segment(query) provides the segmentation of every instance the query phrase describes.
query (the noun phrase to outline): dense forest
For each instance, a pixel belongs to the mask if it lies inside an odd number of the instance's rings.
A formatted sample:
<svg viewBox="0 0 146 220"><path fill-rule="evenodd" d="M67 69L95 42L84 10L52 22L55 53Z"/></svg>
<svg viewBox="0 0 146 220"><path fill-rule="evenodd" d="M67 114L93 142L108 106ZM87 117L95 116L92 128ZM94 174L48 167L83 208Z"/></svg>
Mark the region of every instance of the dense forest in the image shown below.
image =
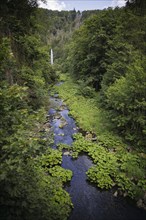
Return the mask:
<svg viewBox="0 0 146 220"><path fill-rule="evenodd" d="M146 78L145 73L145 54L146 56L145 44L146 16L136 15L132 12L126 9L117 9L114 10L110 9L106 11L103 11L97 15L93 16L85 22L79 30L74 34L70 52L69 63L71 63L71 73L76 79L84 82L84 86L89 86L97 91L100 91L100 101L103 108L108 109L111 117L116 129L125 137L125 139L137 144L137 145L144 146L146 142L145 117L145 82Z"/></svg>
<svg viewBox="0 0 146 220"><path fill-rule="evenodd" d="M0 159L0 186L1 190L0 195L0 219L65 219L69 212L72 206L69 196L62 188L63 183L70 179L72 172L55 165L60 165L62 158L61 153L52 149L47 147L52 143L52 136L47 125L47 121L46 117L49 104L48 92L57 79L57 75L55 70L50 64L50 58L49 54L50 48L50 44L46 41L44 33L46 26L42 26L43 19L38 24L37 9L37 1L20 0L14 0L10 1L1 1L0 6L0 124L1 128L0 149L1 154ZM54 165L56 169L57 174L52 177ZM51 29L53 25L47 26L51 33L54 33ZM54 17L54 24L56 15L52 13L51 16ZM58 178L59 173L62 178ZM40 10L40 18L42 13Z"/></svg>
<svg viewBox="0 0 146 220"><path fill-rule="evenodd" d="M139 207L146 208L146 96L146 2L141 0L128 0L125 7L121 8L89 11L54 11L38 8L37 0L2 0L0 4L0 171L0 219L67 219L73 206L69 195L63 188L64 184L72 178L72 171L63 169L60 165L62 161L62 151L52 149L53 135L50 130L49 121L47 114L50 104L49 95L54 91L54 85L61 80L65 81L61 87L55 87L55 91L65 100L70 110L71 115L75 118L79 126L83 132L74 136L73 152L72 156L76 158L80 152L85 152L91 157L95 165L89 169L87 173L88 179L102 189L108 189L116 185L121 194L136 200ZM54 52L54 65L50 65L50 51L52 47ZM96 143L92 141L92 136L96 137ZM88 136L83 134L88 131Z"/></svg>

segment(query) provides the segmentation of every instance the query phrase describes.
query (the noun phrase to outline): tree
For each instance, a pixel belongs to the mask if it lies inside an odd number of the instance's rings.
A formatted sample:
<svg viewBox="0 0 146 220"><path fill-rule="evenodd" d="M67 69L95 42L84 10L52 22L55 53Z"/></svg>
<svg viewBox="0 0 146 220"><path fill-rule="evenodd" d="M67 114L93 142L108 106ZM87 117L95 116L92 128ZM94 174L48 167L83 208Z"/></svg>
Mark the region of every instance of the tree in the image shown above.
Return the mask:
<svg viewBox="0 0 146 220"><path fill-rule="evenodd" d="M127 7L133 10L140 15L144 15L146 11L146 1L144 0L125 0L127 1L126 4Z"/></svg>
<svg viewBox="0 0 146 220"><path fill-rule="evenodd" d="M72 66L72 72L74 76L78 79L82 79L87 82L91 86L97 90L100 90L102 78L106 71L107 59L107 51L111 48L111 43L117 31L117 26L119 22L119 16L121 12L119 9L115 10L110 9L97 14L92 16L88 19L85 22L80 28L74 35L70 54Z"/></svg>
<svg viewBox="0 0 146 220"><path fill-rule="evenodd" d="M0 188L3 189L0 193L0 219L24 219L66 219L72 207L71 201L68 194L63 189L63 183L71 178L71 171L60 170L57 165L61 164L61 152L52 150L49 146L52 138L49 132L44 140L44 127L46 111L45 107L48 103L48 88L56 81L56 75L55 71L49 64L49 57L48 50L49 46L40 41L40 33L34 27L32 16L37 4L36 0L24 1L11 0L9 1L1 1L0 6L1 13L0 38ZM53 175L56 171L58 176ZM60 174L61 178L57 178Z"/></svg>
<svg viewBox="0 0 146 220"><path fill-rule="evenodd" d="M120 130L120 133L123 134L126 139L135 143L140 146L144 146L146 141L145 137L146 131L146 120L145 116L146 108L145 90L146 86L146 69L145 62L141 62L140 59L136 59L134 63L129 65L125 76L121 77L115 81L115 83L108 87L107 92L106 90L107 103L107 107L111 113L111 117L117 129Z"/></svg>

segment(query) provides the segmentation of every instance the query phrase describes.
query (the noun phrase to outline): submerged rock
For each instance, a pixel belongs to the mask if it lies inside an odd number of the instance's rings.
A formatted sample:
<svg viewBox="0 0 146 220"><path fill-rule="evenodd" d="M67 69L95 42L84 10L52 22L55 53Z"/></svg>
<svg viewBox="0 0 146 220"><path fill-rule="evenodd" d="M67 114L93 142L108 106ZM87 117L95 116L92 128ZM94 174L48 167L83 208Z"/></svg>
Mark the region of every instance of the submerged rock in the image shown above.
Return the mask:
<svg viewBox="0 0 146 220"><path fill-rule="evenodd" d="M60 114L56 114L54 117L54 119L60 119L62 116Z"/></svg>
<svg viewBox="0 0 146 220"><path fill-rule="evenodd" d="M58 134L58 136L64 136L64 133L60 133L62 134Z"/></svg>
<svg viewBox="0 0 146 220"><path fill-rule="evenodd" d="M64 122L62 122L59 126L59 128L62 128L68 124L66 121Z"/></svg>
<svg viewBox="0 0 146 220"><path fill-rule="evenodd" d="M54 94L53 96L54 98L58 98L59 96L59 94Z"/></svg>
<svg viewBox="0 0 146 220"><path fill-rule="evenodd" d="M67 109L66 105L62 104L59 109L61 111L65 110L66 109Z"/></svg>

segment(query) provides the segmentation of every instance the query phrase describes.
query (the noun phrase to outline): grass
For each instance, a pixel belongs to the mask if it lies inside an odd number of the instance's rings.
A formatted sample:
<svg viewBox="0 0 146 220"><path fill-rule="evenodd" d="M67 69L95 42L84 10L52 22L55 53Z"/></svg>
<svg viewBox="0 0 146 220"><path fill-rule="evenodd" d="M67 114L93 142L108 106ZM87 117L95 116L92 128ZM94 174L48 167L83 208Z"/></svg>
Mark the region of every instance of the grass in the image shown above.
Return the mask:
<svg viewBox="0 0 146 220"><path fill-rule="evenodd" d="M81 87L78 83L73 81L73 79L66 75L61 75L61 81L65 82L61 85L55 87L55 90L67 105L69 107L71 116L75 119L78 125L83 131L87 131L96 135L97 137L97 142L91 143L93 142L88 143L88 141L79 135L73 144L73 157L77 157L79 153L86 152L92 159L95 165L88 170L87 175L90 181L96 183L98 187L108 189L115 185L117 186L120 192L122 191L124 195L127 195L137 200L142 199L143 202L146 188L146 178L145 174L146 168L146 159L144 154L136 151L132 151L128 152L129 149L131 149L122 139L122 138L113 132L113 126L108 118L108 112L100 108L98 94L96 93L92 94L92 96L84 96L82 93Z"/></svg>
<svg viewBox="0 0 146 220"><path fill-rule="evenodd" d="M98 94L94 93L96 94L91 98L87 97L89 98L83 96L80 91L80 85L79 85L72 80L68 75L65 80L65 75L61 76L61 81L63 77L64 83L60 86L56 86L55 90L59 93L59 95L64 101L70 109L70 113L76 121L79 127L85 131L88 131L93 133L97 135L98 139L98 141L102 142L105 147L111 148L115 148L120 146L120 145L125 148L126 146L123 142L121 137L120 137L113 132L113 126L110 122L107 116L108 116L108 112L98 107Z"/></svg>

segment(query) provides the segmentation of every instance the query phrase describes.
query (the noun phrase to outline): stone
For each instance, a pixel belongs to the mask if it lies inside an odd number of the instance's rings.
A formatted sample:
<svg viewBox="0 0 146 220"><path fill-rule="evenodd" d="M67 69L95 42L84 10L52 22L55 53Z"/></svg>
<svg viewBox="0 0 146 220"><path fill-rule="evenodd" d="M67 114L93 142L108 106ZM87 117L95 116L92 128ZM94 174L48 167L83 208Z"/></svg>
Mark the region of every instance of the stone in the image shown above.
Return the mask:
<svg viewBox="0 0 146 220"><path fill-rule="evenodd" d="M85 139L88 140L93 141L97 141L97 138L94 134L87 132L85 136Z"/></svg>
<svg viewBox="0 0 146 220"><path fill-rule="evenodd" d="M117 197L118 193L119 192L115 191L114 196L115 197Z"/></svg>
<svg viewBox="0 0 146 220"><path fill-rule="evenodd" d="M137 205L139 208L143 207L143 203L142 199L140 199L137 201Z"/></svg>
<svg viewBox="0 0 146 220"><path fill-rule="evenodd" d="M58 134L58 136L64 136L64 133L60 133L62 134Z"/></svg>
<svg viewBox="0 0 146 220"><path fill-rule="evenodd" d="M54 119L60 119L62 116L60 114L56 114L54 117Z"/></svg>
<svg viewBox="0 0 146 220"><path fill-rule="evenodd" d="M64 122L63 122L59 125L59 129L60 127L61 129L68 124L67 123L66 121Z"/></svg>
<svg viewBox="0 0 146 220"><path fill-rule="evenodd" d="M87 133L85 137L86 140L92 140L92 138L93 138L91 133Z"/></svg>
<svg viewBox="0 0 146 220"><path fill-rule="evenodd" d="M59 96L59 94L54 94L53 96L54 98L58 98Z"/></svg>
<svg viewBox="0 0 146 220"><path fill-rule="evenodd" d="M46 127L49 127L50 129L51 126L49 122L47 122L43 125Z"/></svg>
<svg viewBox="0 0 146 220"><path fill-rule="evenodd" d="M62 154L65 156L69 156L70 154L71 153L67 151Z"/></svg>
<svg viewBox="0 0 146 220"><path fill-rule="evenodd" d="M59 109L61 111L65 110L66 109L67 109L66 105L62 104Z"/></svg>
<svg viewBox="0 0 146 220"><path fill-rule="evenodd" d="M109 150L110 153L114 153L116 151L113 149L114 148L110 149Z"/></svg>
<svg viewBox="0 0 146 220"><path fill-rule="evenodd" d="M97 141L97 137L93 137L92 140L93 141Z"/></svg>
<svg viewBox="0 0 146 220"><path fill-rule="evenodd" d="M127 192L126 191L123 195L125 198L127 196Z"/></svg>

